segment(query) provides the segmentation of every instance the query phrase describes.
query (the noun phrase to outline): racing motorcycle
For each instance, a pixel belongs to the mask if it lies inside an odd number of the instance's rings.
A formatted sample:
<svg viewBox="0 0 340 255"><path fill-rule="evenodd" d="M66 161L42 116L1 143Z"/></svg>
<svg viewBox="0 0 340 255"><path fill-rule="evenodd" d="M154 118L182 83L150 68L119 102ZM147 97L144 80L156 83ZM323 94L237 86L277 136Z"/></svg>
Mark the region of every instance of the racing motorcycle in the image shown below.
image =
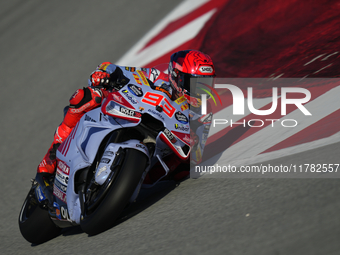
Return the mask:
<svg viewBox="0 0 340 255"><path fill-rule="evenodd" d="M171 171L162 159L173 153L183 161L187 160L191 152L189 115L190 111L186 99L182 97L174 101L171 100L169 92L152 84L139 69L134 72L124 71L125 82L115 87L103 101L102 106L84 114L65 141L59 147L57 151L57 169L50 186L42 185L43 180L37 179L32 181L32 186L24 202L19 217L19 225L21 233L26 240L32 243L42 243L60 234L60 229L80 225L83 231L91 235L97 234L106 230L112 226L126 206L133 202L137 197L145 177L149 170L158 162L164 167L164 177ZM51 191L43 190L43 186Z"/></svg>

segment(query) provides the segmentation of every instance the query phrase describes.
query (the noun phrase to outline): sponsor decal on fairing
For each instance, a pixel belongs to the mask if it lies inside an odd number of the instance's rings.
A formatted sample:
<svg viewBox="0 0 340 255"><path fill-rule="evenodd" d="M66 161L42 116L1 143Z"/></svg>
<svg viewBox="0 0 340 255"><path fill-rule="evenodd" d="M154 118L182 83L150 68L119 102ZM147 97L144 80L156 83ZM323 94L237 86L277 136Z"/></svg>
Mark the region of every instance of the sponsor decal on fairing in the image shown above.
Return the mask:
<svg viewBox="0 0 340 255"><path fill-rule="evenodd" d="M178 111L178 112L175 113L175 116L176 120L183 124L188 124L189 121L187 117L182 113Z"/></svg>
<svg viewBox="0 0 340 255"><path fill-rule="evenodd" d="M174 125L177 130L184 131L186 132L189 131L189 125L177 124Z"/></svg>
<svg viewBox="0 0 340 255"><path fill-rule="evenodd" d="M138 97L142 97L143 96L143 92L141 88L136 86L132 84L129 84L128 87L129 91L133 94Z"/></svg>
<svg viewBox="0 0 340 255"><path fill-rule="evenodd" d="M171 132L171 131L166 128L165 127L164 131L163 131L166 136L172 143L176 143L177 140L176 139L172 133Z"/></svg>
<svg viewBox="0 0 340 255"><path fill-rule="evenodd" d="M67 175L69 175L70 167L62 161L60 159L58 162L57 169L61 169L59 170L61 171Z"/></svg>
<svg viewBox="0 0 340 255"><path fill-rule="evenodd" d="M65 174L58 169L57 168L56 175L56 179L60 182L65 185L68 185L69 176Z"/></svg>
<svg viewBox="0 0 340 255"><path fill-rule="evenodd" d="M139 117L137 118L141 117L141 113L137 112L133 110L128 109L123 107L120 107L120 112L126 115L133 117Z"/></svg>
<svg viewBox="0 0 340 255"><path fill-rule="evenodd" d="M97 122L96 121L86 114L84 118L85 121L93 122Z"/></svg>
<svg viewBox="0 0 340 255"><path fill-rule="evenodd" d="M67 187L68 186L64 185L56 179L54 183L55 186L60 190L65 193L66 193L67 189Z"/></svg>
<svg viewBox="0 0 340 255"><path fill-rule="evenodd" d="M54 195L58 198L65 203L66 203L66 193L63 192L56 187L56 185L54 185L53 188L53 195Z"/></svg>
<svg viewBox="0 0 340 255"><path fill-rule="evenodd" d="M150 86L143 72L139 70L137 70L137 71L141 78L144 84L144 85L149 86Z"/></svg>
<svg viewBox="0 0 340 255"><path fill-rule="evenodd" d="M137 74L133 73L134 78L136 82L140 85L143 85L141 81L140 80L139 76Z"/></svg>
<svg viewBox="0 0 340 255"><path fill-rule="evenodd" d="M132 104L137 104L138 102L130 93L128 90L123 90L122 92L126 97Z"/></svg>
<svg viewBox="0 0 340 255"><path fill-rule="evenodd" d="M156 90L160 91L164 93L170 98L171 98L171 96L170 92L163 88L159 87L155 87L155 91Z"/></svg>
<svg viewBox="0 0 340 255"><path fill-rule="evenodd" d="M164 122L164 117L162 116L163 115L158 112L154 110L150 109L148 109L148 113L149 112L155 115L156 115L162 119Z"/></svg>

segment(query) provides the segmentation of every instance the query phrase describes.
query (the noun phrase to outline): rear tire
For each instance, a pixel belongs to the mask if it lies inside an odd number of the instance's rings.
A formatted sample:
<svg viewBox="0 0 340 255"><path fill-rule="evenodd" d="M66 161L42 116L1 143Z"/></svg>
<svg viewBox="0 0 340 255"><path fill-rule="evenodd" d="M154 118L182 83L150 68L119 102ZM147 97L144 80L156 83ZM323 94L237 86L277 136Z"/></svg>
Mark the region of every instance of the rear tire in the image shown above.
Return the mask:
<svg viewBox="0 0 340 255"><path fill-rule="evenodd" d="M148 157L143 153L134 149L126 149L126 153L124 161L117 175L102 201L94 211L89 214L88 215L85 207L85 214L80 223L82 230L90 235L95 235L112 227L114 223L121 213L129 201L138 184L147 165Z"/></svg>
<svg viewBox="0 0 340 255"><path fill-rule="evenodd" d="M19 218L19 225L20 231L22 235L27 241L31 243L38 244L45 242L59 235L60 235L61 229L54 224L51 219L47 209L43 208L41 204L37 200L35 196L35 187L33 186L29 192L25 200L20 213Z"/></svg>

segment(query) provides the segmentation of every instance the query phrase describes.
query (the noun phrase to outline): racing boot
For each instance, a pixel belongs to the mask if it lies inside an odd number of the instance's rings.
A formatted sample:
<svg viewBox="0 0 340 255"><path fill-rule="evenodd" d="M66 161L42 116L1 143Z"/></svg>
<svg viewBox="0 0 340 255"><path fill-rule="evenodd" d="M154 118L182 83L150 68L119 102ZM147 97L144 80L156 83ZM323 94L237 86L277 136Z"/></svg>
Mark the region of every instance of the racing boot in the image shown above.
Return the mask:
<svg viewBox="0 0 340 255"><path fill-rule="evenodd" d="M60 144L61 143L56 143L56 144L53 142L47 153L38 167L37 172L35 179L35 180L39 185L36 190L37 191L37 195L40 203L47 205L52 211L53 207L53 188L52 190L53 185L52 181L56 167L56 151ZM42 192L43 194L40 193Z"/></svg>
<svg viewBox="0 0 340 255"><path fill-rule="evenodd" d="M49 209L53 210L53 185L52 180L54 179L54 175L49 173L41 172L42 173L37 173L35 178L36 184L37 182L39 186L37 186L36 191L37 197L40 203L47 205Z"/></svg>
<svg viewBox="0 0 340 255"><path fill-rule="evenodd" d="M44 157L40 164L38 165L37 172L40 173L45 173L54 174L56 169L56 152L59 146L67 137L70 133L72 129L67 126L63 122L57 129L54 135L54 139L52 143L50 148L49 148L47 153Z"/></svg>
<svg viewBox="0 0 340 255"><path fill-rule="evenodd" d="M39 199L40 202L44 201L44 197L47 198L48 204L47 202L48 207L53 209L53 188L52 190L53 185L52 181L53 181L56 168L56 152L59 146L67 137L70 133L71 129L67 127L63 122L57 129L54 135L54 139L47 153L39 165L37 169L37 173L35 179L35 180L39 185L38 190L41 190L43 194Z"/></svg>
<svg viewBox="0 0 340 255"><path fill-rule="evenodd" d="M60 144L61 143L54 144L53 142L47 153L39 165L37 169L37 172L40 173L47 173L52 174L55 172L56 164L56 151Z"/></svg>

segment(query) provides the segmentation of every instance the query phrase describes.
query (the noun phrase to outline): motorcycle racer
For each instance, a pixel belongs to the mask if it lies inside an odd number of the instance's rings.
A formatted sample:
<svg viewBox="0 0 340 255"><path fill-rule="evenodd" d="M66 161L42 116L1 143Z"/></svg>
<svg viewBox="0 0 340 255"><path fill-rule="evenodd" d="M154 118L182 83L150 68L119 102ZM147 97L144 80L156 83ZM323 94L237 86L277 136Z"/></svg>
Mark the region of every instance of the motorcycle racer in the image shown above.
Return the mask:
<svg viewBox="0 0 340 255"><path fill-rule="evenodd" d="M155 68L139 68L116 65L110 62L103 62L92 72L88 81L88 87L82 89L78 89L70 98L66 113L62 122L57 128L55 132L53 141L47 153L42 160L37 169L37 181L41 184L48 184L49 177L55 173L56 165L56 151L61 143L66 139L82 116L87 112L101 106L101 102L106 98L110 91L110 84L114 84L117 91L128 82L123 74L123 70L131 72L142 72L144 77L150 81L155 88L171 95L171 99L175 100L183 96L185 97L190 105L197 107L200 105L200 100L195 97L195 93L190 93L190 77L210 77L215 76L215 71L213 63L209 56L197 50L187 50L173 53L170 59L168 70L168 74L161 72ZM172 162L178 165L180 161Z"/></svg>

